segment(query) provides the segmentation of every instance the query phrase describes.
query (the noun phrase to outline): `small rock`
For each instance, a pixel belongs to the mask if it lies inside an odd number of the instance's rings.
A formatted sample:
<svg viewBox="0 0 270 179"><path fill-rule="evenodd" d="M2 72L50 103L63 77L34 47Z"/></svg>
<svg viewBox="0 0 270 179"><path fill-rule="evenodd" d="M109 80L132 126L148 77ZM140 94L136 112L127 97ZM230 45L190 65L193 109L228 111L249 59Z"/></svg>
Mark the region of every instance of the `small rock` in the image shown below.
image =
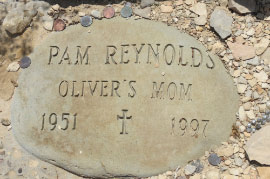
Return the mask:
<svg viewBox="0 0 270 179"><path fill-rule="evenodd" d="M140 3L141 8L144 8L150 6L155 3L155 0L141 0L141 5Z"/></svg>
<svg viewBox="0 0 270 179"><path fill-rule="evenodd" d="M134 14L147 19L150 19L151 11L151 7L147 7L143 9L135 8L134 10Z"/></svg>
<svg viewBox="0 0 270 179"><path fill-rule="evenodd" d="M82 17L86 15L85 12L80 12L82 11L78 12L78 14L81 18Z"/></svg>
<svg viewBox="0 0 270 179"><path fill-rule="evenodd" d="M4 147L2 141L0 141L0 149L4 149L2 148Z"/></svg>
<svg viewBox="0 0 270 179"><path fill-rule="evenodd" d="M231 27L233 20L233 19L229 13L225 10L217 7L211 15L210 20L210 26L214 28L214 29L219 35L222 39L224 39L231 35L232 32Z"/></svg>
<svg viewBox="0 0 270 179"><path fill-rule="evenodd" d="M227 160L223 163L225 163L225 165L229 166L232 162L229 160Z"/></svg>
<svg viewBox="0 0 270 179"><path fill-rule="evenodd" d="M240 132L244 132L246 129L246 127L242 125L239 127Z"/></svg>
<svg viewBox="0 0 270 179"><path fill-rule="evenodd" d="M255 57L246 61L247 63L247 64L256 66L260 64L260 62L257 56L255 56Z"/></svg>
<svg viewBox="0 0 270 179"><path fill-rule="evenodd" d="M190 9L192 11L196 14L202 16L207 16L207 11L206 4L204 3L197 3L193 5Z"/></svg>
<svg viewBox="0 0 270 179"><path fill-rule="evenodd" d="M196 160L194 161L190 164L196 167L196 168L195 172L198 173L199 173L203 170L204 166L203 165L200 161L201 160Z"/></svg>
<svg viewBox="0 0 270 179"><path fill-rule="evenodd" d="M225 7L228 5L228 0L219 0L219 2L220 6Z"/></svg>
<svg viewBox="0 0 270 179"><path fill-rule="evenodd" d="M220 177L219 170L217 169L213 169L209 171L206 173L206 178L209 179L219 179Z"/></svg>
<svg viewBox="0 0 270 179"><path fill-rule="evenodd" d="M160 8L161 8L161 12L164 13L171 13L173 11L173 7L171 6L167 6L162 4Z"/></svg>
<svg viewBox="0 0 270 179"><path fill-rule="evenodd" d="M59 11L60 7L60 5L58 4L54 4L56 5L51 6L52 9L56 11Z"/></svg>
<svg viewBox="0 0 270 179"><path fill-rule="evenodd" d="M250 29L245 33L249 36L251 36L255 34L255 32L254 28L252 28Z"/></svg>
<svg viewBox="0 0 270 179"><path fill-rule="evenodd" d="M254 12L256 11L256 0L229 0L228 5L229 9L231 9L236 12L242 14L244 14Z"/></svg>
<svg viewBox="0 0 270 179"><path fill-rule="evenodd" d="M191 175L189 179L201 179L201 178L200 174L196 174L192 176Z"/></svg>
<svg viewBox="0 0 270 179"><path fill-rule="evenodd" d="M247 85L245 84L239 84L237 85L238 93L243 94L247 88Z"/></svg>
<svg viewBox="0 0 270 179"><path fill-rule="evenodd" d="M247 116L245 111L243 107L244 106L240 106L239 111L239 117L240 121L243 121L247 119Z"/></svg>
<svg viewBox="0 0 270 179"><path fill-rule="evenodd" d="M234 152L232 151L234 150L233 146L229 146L225 147L224 146L220 148L219 148L217 152L218 155L221 156L229 157L233 155Z"/></svg>
<svg viewBox="0 0 270 179"><path fill-rule="evenodd" d="M268 46L270 41L269 40L268 38L262 38L260 42L254 45L256 52L257 55L260 55L264 53Z"/></svg>
<svg viewBox="0 0 270 179"><path fill-rule="evenodd" d="M196 168L195 166L188 164L187 166L186 164L185 171L185 175L191 175L195 172Z"/></svg>
<svg viewBox="0 0 270 179"><path fill-rule="evenodd" d="M237 157L234 159L234 161L236 166L237 166L241 167L243 163L242 159L241 159Z"/></svg>
<svg viewBox="0 0 270 179"><path fill-rule="evenodd" d="M196 3L198 1L196 0L185 0L185 2L184 0L185 4L190 5L192 5Z"/></svg>
<svg viewBox="0 0 270 179"><path fill-rule="evenodd" d="M235 168L231 168L233 169L229 169L229 172L231 175L238 176L240 175L240 173L239 169Z"/></svg>
<svg viewBox="0 0 270 179"><path fill-rule="evenodd" d="M196 25L205 25L207 21L207 16L200 16L195 18L194 17L194 21Z"/></svg>
<svg viewBox="0 0 270 179"><path fill-rule="evenodd" d="M4 126L9 126L11 123L9 119L4 118L2 119L1 120L1 124Z"/></svg>
<svg viewBox="0 0 270 179"><path fill-rule="evenodd" d="M221 160L221 158L216 155L218 154L213 153L209 155L211 156L208 157L208 161L211 165L216 166L218 166L220 164Z"/></svg>
<svg viewBox="0 0 270 179"><path fill-rule="evenodd" d="M268 76L263 70L258 73L254 73L253 75L258 81L262 82L266 82L268 80Z"/></svg>
<svg viewBox="0 0 270 179"><path fill-rule="evenodd" d="M239 179L239 177L231 175L225 174L227 175L224 175L223 179Z"/></svg>
<svg viewBox="0 0 270 179"><path fill-rule="evenodd" d="M15 72L19 70L20 66L18 62L12 62L12 64L11 62L7 68L7 71L10 72Z"/></svg>
<svg viewBox="0 0 270 179"><path fill-rule="evenodd" d="M253 46L250 46L237 43L228 42L227 44L232 52L233 55L236 60L245 60L250 59L255 57L255 50Z"/></svg>
<svg viewBox="0 0 270 179"><path fill-rule="evenodd" d="M270 65L270 48L269 46L261 56L261 59L264 60L264 64Z"/></svg>
<svg viewBox="0 0 270 179"><path fill-rule="evenodd" d="M4 20L2 25L6 31L7 31L11 34L19 34L23 32L30 24L32 20L32 19L37 13L37 11L32 9L33 10L27 10L23 8L14 8L8 13Z"/></svg>
<svg viewBox="0 0 270 179"><path fill-rule="evenodd" d="M270 167L257 167L257 170L261 179L269 179L270 177Z"/></svg>
<svg viewBox="0 0 270 179"><path fill-rule="evenodd" d="M245 147L244 148L248 156L251 161L254 160L260 163L261 164L270 165L270 159L269 161L270 155L270 153L264 151L268 151L269 147L270 149L270 139L269 141L270 135L270 126L268 125L265 126L265 127L253 134L247 142Z"/></svg>
<svg viewBox="0 0 270 179"><path fill-rule="evenodd" d="M92 10L91 12L91 16L92 16L97 19L102 19L102 15L100 11L96 10Z"/></svg>
<svg viewBox="0 0 270 179"><path fill-rule="evenodd" d="M49 16L50 15L46 15L42 17L43 24L43 28L46 30L51 31L53 30L53 27L54 19Z"/></svg>

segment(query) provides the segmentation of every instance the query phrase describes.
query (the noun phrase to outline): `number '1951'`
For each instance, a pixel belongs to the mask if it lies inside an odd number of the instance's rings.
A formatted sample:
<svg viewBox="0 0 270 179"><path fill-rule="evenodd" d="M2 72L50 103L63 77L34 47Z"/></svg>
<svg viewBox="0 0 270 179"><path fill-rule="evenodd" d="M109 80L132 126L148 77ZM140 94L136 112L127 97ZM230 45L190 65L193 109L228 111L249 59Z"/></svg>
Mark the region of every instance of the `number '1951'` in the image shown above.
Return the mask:
<svg viewBox="0 0 270 179"><path fill-rule="evenodd" d="M42 123L41 130L45 130L45 128L47 128L52 131L56 129L58 125L58 129L65 130L69 129L70 128L73 130L77 129L76 128L76 121L77 113L76 113L73 115L72 115L69 113L63 113L60 115L55 114L57 113L52 113L47 116L45 112L42 116ZM70 125L70 123L72 125L72 129Z"/></svg>

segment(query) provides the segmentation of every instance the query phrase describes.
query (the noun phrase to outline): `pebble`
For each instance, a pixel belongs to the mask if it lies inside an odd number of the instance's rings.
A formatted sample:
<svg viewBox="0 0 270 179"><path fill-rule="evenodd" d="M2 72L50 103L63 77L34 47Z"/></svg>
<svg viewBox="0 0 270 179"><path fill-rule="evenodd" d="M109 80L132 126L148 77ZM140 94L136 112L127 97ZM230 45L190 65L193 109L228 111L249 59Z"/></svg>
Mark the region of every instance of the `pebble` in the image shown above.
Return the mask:
<svg viewBox="0 0 270 179"><path fill-rule="evenodd" d="M219 170L217 169L213 169L209 171L206 173L206 178L209 179L219 179L220 177Z"/></svg>
<svg viewBox="0 0 270 179"><path fill-rule="evenodd" d="M239 169L235 168L231 168L230 170L229 168L229 172L231 175L238 176L240 175L240 173Z"/></svg>
<svg viewBox="0 0 270 179"><path fill-rule="evenodd" d="M7 68L7 71L10 72L15 72L19 70L20 66L18 62L12 62L12 64L11 62Z"/></svg>
<svg viewBox="0 0 270 179"><path fill-rule="evenodd" d="M261 71L258 73L254 73L253 75L258 81L263 82L267 82L268 78L268 76L265 71L261 70L263 71Z"/></svg>
<svg viewBox="0 0 270 179"><path fill-rule="evenodd" d="M229 160L225 160L225 163L224 161L225 165L229 166L232 162Z"/></svg>
<svg viewBox="0 0 270 179"><path fill-rule="evenodd" d="M241 167L243 163L242 159L237 157L234 159L234 161L236 166L237 166Z"/></svg>
<svg viewBox="0 0 270 179"><path fill-rule="evenodd" d="M4 149L0 149L0 155L5 155L5 150Z"/></svg>
<svg viewBox="0 0 270 179"><path fill-rule="evenodd" d="M247 87L247 85L245 84L237 84L238 93L242 94L246 91Z"/></svg>
<svg viewBox="0 0 270 179"><path fill-rule="evenodd" d="M205 15L194 18L194 21L196 25L200 25L201 26L206 24L207 22L207 16L203 16Z"/></svg>
<svg viewBox="0 0 270 179"><path fill-rule="evenodd" d="M53 27L54 19L47 15L46 15L42 17L43 28L46 30L51 31L53 30Z"/></svg>
<svg viewBox="0 0 270 179"><path fill-rule="evenodd" d="M231 27L233 20L232 16L228 12L223 9L217 7L213 12L211 15L210 20L210 26L214 28L214 29L222 39L224 39L230 36L232 32Z"/></svg>
<svg viewBox="0 0 270 179"><path fill-rule="evenodd" d="M173 7L171 6L167 6L162 4L160 7L161 8L161 12L164 13L171 13L173 11Z"/></svg>
<svg viewBox="0 0 270 179"><path fill-rule="evenodd" d="M216 155L218 154L214 153L211 153L209 157L208 156L208 161L211 165L216 166L218 166L220 164L221 160L221 158Z"/></svg>
<svg viewBox="0 0 270 179"><path fill-rule="evenodd" d="M200 16L207 16L207 11L206 4L204 3L200 3L200 2L195 4L189 9L192 11L196 14Z"/></svg>
<svg viewBox="0 0 270 179"><path fill-rule="evenodd" d="M144 8L150 6L155 3L155 0L141 0L141 5L140 3L141 8Z"/></svg>
<svg viewBox="0 0 270 179"><path fill-rule="evenodd" d="M59 11L60 7L60 5L58 4L54 4L56 5L51 6L52 9L56 11Z"/></svg>
<svg viewBox="0 0 270 179"><path fill-rule="evenodd" d="M236 60L247 60L255 57L255 50L253 46L245 45L237 43L228 42L227 44L232 52L233 55Z"/></svg>
<svg viewBox="0 0 270 179"><path fill-rule="evenodd" d="M268 47L261 56L261 58L264 62L264 64L269 65L270 65L270 47Z"/></svg>
<svg viewBox="0 0 270 179"><path fill-rule="evenodd" d="M148 19L150 19L151 12L151 8L149 7L147 7L143 9L135 8L134 10L134 14L135 14L141 17Z"/></svg>
<svg viewBox="0 0 270 179"><path fill-rule="evenodd" d="M256 55L260 55L263 54L269 45L270 42L268 38L262 38L259 43L258 43L254 45L256 51Z"/></svg>
<svg viewBox="0 0 270 179"><path fill-rule="evenodd" d="M196 166L195 166L188 164L187 166L186 164L185 171L185 175L192 175L196 170Z"/></svg>
<svg viewBox="0 0 270 179"><path fill-rule="evenodd" d="M96 10L92 10L91 12L91 16L92 16L97 19L102 19L102 15L100 11Z"/></svg>

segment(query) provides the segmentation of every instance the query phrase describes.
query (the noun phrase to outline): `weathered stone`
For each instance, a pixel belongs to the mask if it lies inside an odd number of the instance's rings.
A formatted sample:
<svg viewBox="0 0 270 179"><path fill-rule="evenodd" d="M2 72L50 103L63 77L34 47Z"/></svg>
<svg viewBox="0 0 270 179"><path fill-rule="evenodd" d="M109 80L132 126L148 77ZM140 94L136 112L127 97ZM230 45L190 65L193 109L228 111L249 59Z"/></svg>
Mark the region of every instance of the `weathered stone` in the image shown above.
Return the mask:
<svg viewBox="0 0 270 179"><path fill-rule="evenodd" d="M7 71L10 72L15 72L19 70L20 66L18 62L12 62L12 64L11 62L7 68Z"/></svg>
<svg viewBox="0 0 270 179"><path fill-rule="evenodd" d="M206 173L206 178L209 179L216 179L220 178L220 174L218 169L213 169L209 171Z"/></svg>
<svg viewBox="0 0 270 179"><path fill-rule="evenodd" d="M232 32L231 27L233 20L232 16L225 10L221 8L217 7L213 12L211 15L210 20L210 26L214 28L214 29L219 35L222 39L224 39L230 36Z"/></svg>
<svg viewBox="0 0 270 179"><path fill-rule="evenodd" d="M262 58L264 60L264 64L270 65L270 48L269 46L261 56L261 60Z"/></svg>
<svg viewBox="0 0 270 179"><path fill-rule="evenodd" d="M207 16L207 11L206 4L204 3L197 3L195 4L189 9L198 15L203 16Z"/></svg>
<svg viewBox="0 0 270 179"><path fill-rule="evenodd" d="M270 177L270 167L257 167L257 170L261 179L269 179Z"/></svg>
<svg viewBox="0 0 270 179"><path fill-rule="evenodd" d="M141 6L140 4L141 8L146 8L144 7L150 6L155 3L155 0L141 0Z"/></svg>
<svg viewBox="0 0 270 179"><path fill-rule="evenodd" d="M171 13L173 11L173 7L172 6L164 5L162 4L160 7L162 13Z"/></svg>
<svg viewBox="0 0 270 179"><path fill-rule="evenodd" d="M256 54L259 55L263 54L264 52L267 48L269 44L269 39L267 38L262 38L260 42L256 44L255 45Z"/></svg>
<svg viewBox="0 0 270 179"><path fill-rule="evenodd" d="M253 75L258 81L262 82L266 82L268 79L268 75L264 72L266 71L261 70L263 71L261 71L258 73L254 73Z"/></svg>
<svg viewBox="0 0 270 179"><path fill-rule="evenodd" d="M102 19L102 15L100 11L96 10L92 10L91 13L92 16L97 19Z"/></svg>
<svg viewBox="0 0 270 179"><path fill-rule="evenodd" d="M253 46L243 45L244 44L234 43L229 42L227 43L229 47L232 52L233 55L236 60L245 60L250 59L254 57L255 57L255 50Z"/></svg>
<svg viewBox="0 0 270 179"><path fill-rule="evenodd" d="M207 16L200 16L195 18L194 17L194 21L196 25L205 25L207 21Z"/></svg>
<svg viewBox="0 0 270 179"><path fill-rule="evenodd" d="M187 166L186 164L185 171L185 175L192 175L196 170L196 166L195 166L188 164Z"/></svg>
<svg viewBox="0 0 270 179"><path fill-rule="evenodd" d="M185 166L187 161L198 158L213 145L219 145L221 141L227 140L231 132L231 127L235 120L235 114L238 109L238 96L232 80L226 71L221 60L214 55L207 53L202 44L192 37L164 24L145 20L137 20L119 18L97 21L91 25L91 33L85 28L80 25L69 26L63 32L52 32L45 41L38 46L29 57L32 64L21 72L13 99L11 116L12 124L12 130L17 140L27 151L44 160L80 175L96 177L123 176L136 176L140 177L154 175L175 168L180 165Z"/></svg>
<svg viewBox="0 0 270 179"><path fill-rule="evenodd" d="M2 25L6 31L7 31L11 34L17 34L22 33L25 29L25 28L29 26L32 19L37 13L37 10L33 9L28 10L23 8L15 8L10 11L5 18Z"/></svg>
<svg viewBox="0 0 270 179"><path fill-rule="evenodd" d="M228 5L229 8L238 13L242 14L254 12L256 11L256 0L229 0Z"/></svg>
<svg viewBox="0 0 270 179"><path fill-rule="evenodd" d="M250 139L247 142L245 147L244 147L248 155L250 161L254 160L262 164L270 165L270 163L269 159L270 155L269 152L264 152L267 151L270 147L270 139L269 141L270 133L270 126L268 125L267 125L252 135Z"/></svg>
<svg viewBox="0 0 270 179"><path fill-rule="evenodd" d="M151 11L151 7L147 7L143 9L135 8L133 12L134 12L134 14L144 18L149 19L150 17Z"/></svg>

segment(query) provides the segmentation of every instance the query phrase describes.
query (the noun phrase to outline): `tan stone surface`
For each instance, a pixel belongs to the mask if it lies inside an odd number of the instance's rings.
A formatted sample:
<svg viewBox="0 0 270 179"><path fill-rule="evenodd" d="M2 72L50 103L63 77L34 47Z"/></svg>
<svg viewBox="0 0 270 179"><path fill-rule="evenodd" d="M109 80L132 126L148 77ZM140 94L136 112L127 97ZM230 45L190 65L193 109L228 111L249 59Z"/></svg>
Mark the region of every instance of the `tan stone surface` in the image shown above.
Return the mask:
<svg viewBox="0 0 270 179"><path fill-rule="evenodd" d="M270 167L257 167L258 172L261 179L269 179L270 177Z"/></svg>
<svg viewBox="0 0 270 179"><path fill-rule="evenodd" d="M213 145L217 145L226 140L231 132L231 127L235 119L235 114L238 109L238 98L235 86L220 60L216 56L207 54L205 48L193 38L161 23L144 20L137 20L116 18L109 20L95 21L90 28L84 28L79 25L68 27L65 31L51 34L40 46L36 47L30 56L32 63L30 67L21 72L18 82L19 86L15 91L12 103L12 125L14 134L19 143L29 152L44 160L80 175L100 177L117 176L150 176L185 165L188 161L198 158ZM89 64L85 66L85 62L74 65L78 55L77 46L81 46L82 57L87 46L91 46L89 50ZM109 55L109 64L106 64L107 50L108 45L114 45L117 49L114 56L115 64ZM126 120L124 134L122 134L122 120L116 118L123 116L123 109L127 110L126 117L133 116ZM49 66L50 46L59 46L58 55L53 56ZM153 81L159 87L160 83L164 82L163 92L153 92ZM138 48L145 43L139 55L139 63L136 63L136 54L132 44ZM159 43L159 61L156 61L149 45L150 43L156 52ZM82 87L83 81L91 81L92 90L98 80L95 92L91 95L88 82ZM180 50L183 45L182 65L178 63ZM171 62L172 45L175 49L175 55L171 65L166 64ZM65 83L60 81L68 81L68 91L65 97ZM54 125L54 113L58 116L57 124ZM103 82L103 95L101 91L101 80L109 82ZM185 124L181 118L185 118L188 122L184 130ZM74 130L74 114L76 114L76 126ZM201 62L200 53L195 49L200 49L203 58ZM52 54L56 54L56 48L52 48ZM124 61L129 63L121 63L121 53ZM112 46L108 54L113 54ZM68 128L66 121L67 116L69 123ZM147 58L149 49L149 64ZM181 87L185 87L186 94ZM44 123L42 119L45 112ZM166 53L167 63L164 58ZM130 46L120 46L126 44Z"/></svg>

